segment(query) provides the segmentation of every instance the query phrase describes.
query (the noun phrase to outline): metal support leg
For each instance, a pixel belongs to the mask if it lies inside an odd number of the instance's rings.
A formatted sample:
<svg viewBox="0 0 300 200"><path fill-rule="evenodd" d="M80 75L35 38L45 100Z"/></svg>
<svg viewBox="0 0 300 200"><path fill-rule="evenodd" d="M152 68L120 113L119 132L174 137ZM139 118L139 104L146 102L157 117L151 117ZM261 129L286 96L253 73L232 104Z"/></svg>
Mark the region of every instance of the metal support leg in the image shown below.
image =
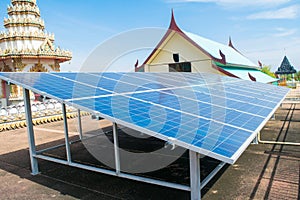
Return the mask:
<svg viewBox="0 0 300 200"><path fill-rule="evenodd" d="M252 142L252 144L256 144L255 145L259 144L258 135L260 134L259 132Z"/></svg>
<svg viewBox="0 0 300 200"><path fill-rule="evenodd" d="M116 174L119 175L120 173L120 162L119 147L119 143L117 131L117 124L115 123L113 123L113 130L114 146L115 162Z"/></svg>
<svg viewBox="0 0 300 200"><path fill-rule="evenodd" d="M276 116L277 115L273 114L271 120L276 120Z"/></svg>
<svg viewBox="0 0 300 200"><path fill-rule="evenodd" d="M200 172L200 163L199 154L190 150L189 152L190 162L190 178L191 196L191 200L200 200L201 198L201 189Z"/></svg>
<svg viewBox="0 0 300 200"><path fill-rule="evenodd" d="M84 139L83 138L82 125L81 121L82 123L81 118L81 112L78 108L78 127L80 140Z"/></svg>
<svg viewBox="0 0 300 200"><path fill-rule="evenodd" d="M39 172L38 166L38 162L36 158L35 159L36 153L36 149L34 133L32 120L32 116L30 99L30 95L28 90L27 89L23 89L24 98L24 102L26 114L26 118L27 128L28 135L29 149L31 164L32 175L37 175Z"/></svg>
<svg viewBox="0 0 300 200"><path fill-rule="evenodd" d="M62 111L64 123L65 140L65 144L66 148L67 159L68 163L71 163L71 155L70 144L69 139L68 126L66 112L66 106L63 102L62 107Z"/></svg>

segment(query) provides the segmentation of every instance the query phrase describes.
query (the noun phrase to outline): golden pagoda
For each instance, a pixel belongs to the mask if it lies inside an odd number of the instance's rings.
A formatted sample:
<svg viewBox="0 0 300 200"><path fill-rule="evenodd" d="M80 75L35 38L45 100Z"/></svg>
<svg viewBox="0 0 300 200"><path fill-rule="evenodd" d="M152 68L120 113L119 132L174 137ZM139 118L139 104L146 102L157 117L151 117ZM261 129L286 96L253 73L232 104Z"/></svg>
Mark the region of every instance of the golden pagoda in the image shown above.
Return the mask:
<svg viewBox="0 0 300 200"><path fill-rule="evenodd" d="M54 34L48 33L45 30L45 24L40 15L40 11L36 3L36 0L11 0L11 5L8 6L7 10L8 14L8 18L4 18L4 23L5 31L0 32L0 71L5 72L43 72L60 71L60 63L62 63L71 60L73 54L69 51L63 50L58 47L55 47L54 42L55 38ZM15 98L21 94L16 87L12 87L11 97ZM2 83L0 85L0 89L2 89L2 95L0 92L0 97L4 98L6 91Z"/></svg>

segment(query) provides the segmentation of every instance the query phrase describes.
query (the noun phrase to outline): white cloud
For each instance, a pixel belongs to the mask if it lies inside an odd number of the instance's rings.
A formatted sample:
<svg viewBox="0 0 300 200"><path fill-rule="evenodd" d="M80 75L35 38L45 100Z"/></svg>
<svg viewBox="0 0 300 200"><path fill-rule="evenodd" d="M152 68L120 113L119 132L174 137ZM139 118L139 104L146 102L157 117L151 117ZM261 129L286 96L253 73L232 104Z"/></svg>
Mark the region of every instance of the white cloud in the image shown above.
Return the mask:
<svg viewBox="0 0 300 200"><path fill-rule="evenodd" d="M292 6L291 6L283 8L277 10L267 11L256 13L248 16L247 19L255 20L256 19L294 19L298 17L300 13L300 6L298 5L294 5Z"/></svg>
<svg viewBox="0 0 300 200"><path fill-rule="evenodd" d="M230 8L235 7L249 7L247 6L259 7L263 6L264 7L272 7L285 4L291 1L292 0L167 0L168 2L173 3L178 3L182 2L182 3L186 2L186 3L190 2L209 3L214 3L220 5L224 7Z"/></svg>
<svg viewBox="0 0 300 200"><path fill-rule="evenodd" d="M282 37L278 38L270 37L264 37L262 38L250 39L237 42L235 45L241 52L254 62L258 62L256 61L259 60L264 64L272 66L274 71L279 67L282 61L284 56L287 55L292 65L298 70L300 70L300 59L299 55L300 37Z"/></svg>
<svg viewBox="0 0 300 200"><path fill-rule="evenodd" d="M297 32L297 29L290 29L282 28L278 28L276 29L277 33L273 34L273 36L278 37L285 37L293 35Z"/></svg>

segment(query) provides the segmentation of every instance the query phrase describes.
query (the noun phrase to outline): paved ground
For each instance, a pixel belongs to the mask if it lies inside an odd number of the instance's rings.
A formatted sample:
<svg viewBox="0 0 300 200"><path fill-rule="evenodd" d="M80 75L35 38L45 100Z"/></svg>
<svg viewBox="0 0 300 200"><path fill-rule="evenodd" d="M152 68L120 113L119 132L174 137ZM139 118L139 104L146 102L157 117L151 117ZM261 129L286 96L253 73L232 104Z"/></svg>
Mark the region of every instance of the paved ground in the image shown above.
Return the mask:
<svg viewBox="0 0 300 200"><path fill-rule="evenodd" d="M0 199L125 199L189 199L189 193L167 188L118 178L64 166L44 161L39 162L41 174L34 176L30 176L30 168L26 128L13 131L0 133ZM300 146L264 144L250 146L234 166L226 166L217 176L202 192L203 199L209 200L214 199L300 199ZM261 140L271 140L300 142L300 104L286 104L276 112L276 120L269 121L261 134ZM35 127L37 143L42 146L50 142L54 144L63 143L62 121ZM187 155L184 156L166 169L149 175L159 177L169 177L172 181L184 183L188 183ZM94 160L80 143L72 147L72 151L75 155L74 159L84 162L94 163ZM100 124L85 118L84 130L89 132L100 126L108 126L104 122ZM76 123L73 118L69 123L72 139L77 138ZM202 171L207 171L217 161L204 161ZM52 153L64 157L63 149Z"/></svg>

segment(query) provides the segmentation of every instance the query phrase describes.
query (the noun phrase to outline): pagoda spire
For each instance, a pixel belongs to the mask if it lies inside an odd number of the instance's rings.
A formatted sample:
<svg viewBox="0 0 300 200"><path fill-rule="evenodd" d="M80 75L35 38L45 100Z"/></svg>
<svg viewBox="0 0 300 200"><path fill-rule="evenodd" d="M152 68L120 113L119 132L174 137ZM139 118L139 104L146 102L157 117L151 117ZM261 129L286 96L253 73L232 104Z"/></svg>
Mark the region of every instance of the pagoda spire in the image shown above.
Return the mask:
<svg viewBox="0 0 300 200"><path fill-rule="evenodd" d="M69 61L72 57L71 52L57 48L54 45L55 38L54 34L45 32L45 23L41 16L40 10L35 0L11 0L11 4L7 8L8 17L4 19L4 25L5 31L0 32L0 71L22 71L26 68L26 64L23 64L26 59L36 60L38 64L46 61L49 63L54 63L49 67L40 67L40 70L55 71L59 71L59 63ZM32 68L27 68L27 70L32 71Z"/></svg>
<svg viewBox="0 0 300 200"><path fill-rule="evenodd" d="M4 26L5 30L0 32L0 71L9 72L41 72L60 71L60 63L62 63L71 60L72 54L70 51L64 50L54 45L55 37L53 33L46 32L45 27L45 23L41 16L40 10L37 4L36 0L11 0L11 4L7 8L7 16L4 20ZM20 97L22 93L20 89L14 86L12 88L12 93L11 97ZM0 96L4 96L0 90Z"/></svg>
<svg viewBox="0 0 300 200"><path fill-rule="evenodd" d="M296 73L296 71L292 65L290 63L287 57L288 56L284 56L284 58L280 66L276 72L274 73L279 74L292 74Z"/></svg>

